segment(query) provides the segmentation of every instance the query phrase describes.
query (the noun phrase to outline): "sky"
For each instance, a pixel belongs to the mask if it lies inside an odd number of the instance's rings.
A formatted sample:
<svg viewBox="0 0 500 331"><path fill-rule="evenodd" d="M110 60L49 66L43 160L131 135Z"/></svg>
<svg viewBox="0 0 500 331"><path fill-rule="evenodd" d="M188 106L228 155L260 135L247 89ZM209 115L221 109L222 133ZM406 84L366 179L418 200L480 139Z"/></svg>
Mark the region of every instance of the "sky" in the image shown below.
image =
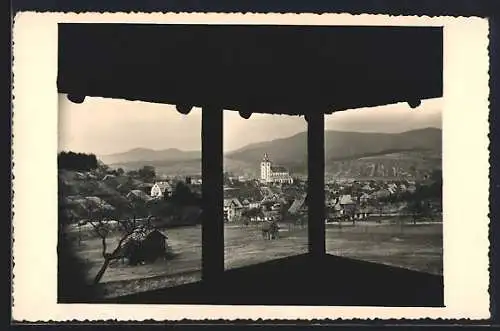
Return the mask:
<svg viewBox="0 0 500 331"><path fill-rule="evenodd" d="M102 155L124 152L134 148L148 148L158 150L170 148L177 148L183 150L201 150L201 109L194 108L187 116L177 112L175 106L134 101L88 97L83 104L72 103L62 93L59 97L59 150L90 153ZM325 130L369 132L382 132L393 133L426 127L441 127L442 99L436 99L424 100L419 108L413 110L405 103L369 108L363 108L344 111L325 116ZM236 111L224 111L223 118L224 130L224 150L229 151L237 149L251 143L287 137L307 130L307 124L304 118L284 115L253 114L249 120L242 119Z"/></svg>

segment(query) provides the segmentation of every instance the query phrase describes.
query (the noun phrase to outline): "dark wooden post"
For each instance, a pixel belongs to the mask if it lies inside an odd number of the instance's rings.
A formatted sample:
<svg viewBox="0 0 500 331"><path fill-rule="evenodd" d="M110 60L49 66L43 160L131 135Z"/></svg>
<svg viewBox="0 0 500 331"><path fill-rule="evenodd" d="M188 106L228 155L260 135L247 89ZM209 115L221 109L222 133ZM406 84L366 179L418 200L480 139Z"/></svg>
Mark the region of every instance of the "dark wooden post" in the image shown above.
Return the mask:
<svg viewBox="0 0 500 331"><path fill-rule="evenodd" d="M325 212L324 173L324 114L319 112L307 116L308 128L308 187L307 191L308 199L308 229L309 251L312 255L320 257L325 254Z"/></svg>
<svg viewBox="0 0 500 331"><path fill-rule="evenodd" d="M216 107L204 107L202 111L202 187L203 209L202 232L202 277L203 281L216 281L224 271L224 232L223 209L223 136L222 132L223 128L222 122L223 110Z"/></svg>

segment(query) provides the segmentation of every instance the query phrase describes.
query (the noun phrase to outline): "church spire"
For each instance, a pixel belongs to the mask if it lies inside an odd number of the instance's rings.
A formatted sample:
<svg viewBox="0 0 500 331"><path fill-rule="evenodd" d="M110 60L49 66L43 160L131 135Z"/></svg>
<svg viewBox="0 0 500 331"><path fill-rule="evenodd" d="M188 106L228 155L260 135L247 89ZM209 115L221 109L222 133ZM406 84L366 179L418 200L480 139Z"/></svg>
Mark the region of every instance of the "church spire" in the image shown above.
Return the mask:
<svg viewBox="0 0 500 331"><path fill-rule="evenodd" d="M269 161L268 154L266 153L264 153L264 156L263 161L268 162Z"/></svg>

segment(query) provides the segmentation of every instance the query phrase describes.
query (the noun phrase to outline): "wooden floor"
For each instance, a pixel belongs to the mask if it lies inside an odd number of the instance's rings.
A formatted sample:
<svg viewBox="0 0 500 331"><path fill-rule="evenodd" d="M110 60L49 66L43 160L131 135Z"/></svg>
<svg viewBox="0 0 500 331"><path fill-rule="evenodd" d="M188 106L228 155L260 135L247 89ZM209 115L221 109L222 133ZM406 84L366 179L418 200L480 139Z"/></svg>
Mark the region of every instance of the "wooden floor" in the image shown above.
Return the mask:
<svg viewBox="0 0 500 331"><path fill-rule="evenodd" d="M217 283L206 283L202 282L111 299L113 303L150 304L213 304L236 305L319 305L342 306L443 307L443 277L409 270L335 256L327 255L322 258L314 258L307 254L226 271Z"/></svg>

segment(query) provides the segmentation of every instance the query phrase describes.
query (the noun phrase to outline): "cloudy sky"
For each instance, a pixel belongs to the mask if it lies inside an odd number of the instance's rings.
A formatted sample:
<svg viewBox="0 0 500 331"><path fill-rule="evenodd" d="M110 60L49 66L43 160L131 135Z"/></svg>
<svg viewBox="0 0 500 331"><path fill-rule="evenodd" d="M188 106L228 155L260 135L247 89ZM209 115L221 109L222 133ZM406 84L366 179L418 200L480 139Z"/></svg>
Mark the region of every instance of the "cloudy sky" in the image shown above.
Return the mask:
<svg viewBox="0 0 500 331"><path fill-rule="evenodd" d="M112 99L88 98L81 104L75 104L69 101L65 95L59 95L59 150L93 153L100 155L122 152L139 147L154 149L178 148L184 150L201 150L201 111L195 108L189 115L181 115L176 111L174 106ZM334 130L368 132L399 132L426 127L441 127L442 98L423 101L418 110L412 110L404 103L378 107L343 111L325 117L325 126L327 130ZM287 137L306 130L306 120L302 117L255 114L248 120L241 118L237 112L224 111L224 150L229 151L242 147L250 143Z"/></svg>

